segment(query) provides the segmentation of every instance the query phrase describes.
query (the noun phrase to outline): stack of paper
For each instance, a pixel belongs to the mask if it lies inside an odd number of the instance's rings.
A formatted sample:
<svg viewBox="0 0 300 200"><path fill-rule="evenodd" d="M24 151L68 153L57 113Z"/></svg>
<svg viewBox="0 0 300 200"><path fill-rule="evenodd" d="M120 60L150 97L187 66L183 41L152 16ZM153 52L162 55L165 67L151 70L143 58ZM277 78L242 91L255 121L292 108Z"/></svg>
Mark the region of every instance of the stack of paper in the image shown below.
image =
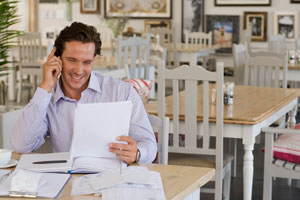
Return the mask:
<svg viewBox="0 0 300 200"><path fill-rule="evenodd" d="M164 192L160 174L157 172L148 170L146 167L131 166L123 170L122 174L120 174L120 171L111 171L99 174L89 175L81 177L77 179L73 182L72 191L72 195L94 194L102 194L102 200L110 199L108 200L127 199L144 199L161 200L166 199Z"/></svg>

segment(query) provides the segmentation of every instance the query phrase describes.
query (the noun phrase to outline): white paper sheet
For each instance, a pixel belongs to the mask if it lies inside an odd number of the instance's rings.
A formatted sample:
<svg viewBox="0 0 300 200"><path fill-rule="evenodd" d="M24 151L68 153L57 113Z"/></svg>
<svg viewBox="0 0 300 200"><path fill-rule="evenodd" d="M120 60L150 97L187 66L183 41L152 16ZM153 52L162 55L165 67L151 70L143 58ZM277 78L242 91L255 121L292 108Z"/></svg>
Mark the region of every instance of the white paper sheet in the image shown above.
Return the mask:
<svg viewBox="0 0 300 200"><path fill-rule="evenodd" d="M77 179L73 181L72 190L72 195L93 194L91 193L102 194L102 199L149 199L153 200L157 199L161 200L165 199L162 181L159 173L157 172L148 170L146 167L130 166L123 170L122 176L118 170L110 171L103 173L85 176Z"/></svg>
<svg viewBox="0 0 300 200"><path fill-rule="evenodd" d="M128 135L132 106L132 101L127 101L125 102L94 103L92 104L78 104L75 111L74 122L74 131L71 149L71 157L82 157L86 156L91 157L116 158L115 154L108 151L108 144L112 142L117 142L115 137L122 135Z"/></svg>

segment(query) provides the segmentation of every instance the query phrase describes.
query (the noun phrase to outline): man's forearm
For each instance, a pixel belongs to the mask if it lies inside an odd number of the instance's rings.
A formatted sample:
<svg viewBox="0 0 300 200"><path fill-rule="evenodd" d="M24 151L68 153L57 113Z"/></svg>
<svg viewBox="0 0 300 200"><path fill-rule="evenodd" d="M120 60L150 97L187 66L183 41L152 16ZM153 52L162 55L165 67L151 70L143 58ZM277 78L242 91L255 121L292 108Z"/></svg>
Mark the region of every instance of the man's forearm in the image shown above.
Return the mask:
<svg viewBox="0 0 300 200"><path fill-rule="evenodd" d="M10 142L14 150L21 153L27 153L32 151L40 147L44 142L44 138L46 134L48 125L46 121L46 114L49 103L51 96L46 93L40 89L40 91L37 91L33 98L29 104L25 106L23 112L21 116L17 121L12 130L10 138Z"/></svg>

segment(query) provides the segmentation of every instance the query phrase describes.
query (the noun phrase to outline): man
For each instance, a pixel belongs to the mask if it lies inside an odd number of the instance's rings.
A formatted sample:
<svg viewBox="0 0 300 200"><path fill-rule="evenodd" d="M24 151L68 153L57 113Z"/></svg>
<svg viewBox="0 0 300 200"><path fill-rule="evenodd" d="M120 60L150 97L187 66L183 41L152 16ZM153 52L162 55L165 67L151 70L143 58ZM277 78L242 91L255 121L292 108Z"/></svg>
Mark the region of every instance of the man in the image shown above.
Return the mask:
<svg viewBox="0 0 300 200"><path fill-rule="evenodd" d="M120 150L122 147L122 160L128 164L138 162L150 163L154 160L157 150L155 138L141 99L133 88L125 82L108 77L92 72L93 62L96 55L100 55L101 45L100 35L95 28L78 22L74 22L69 26L62 30L55 42L54 48L48 57L47 61L43 66L43 79L30 102L24 109L22 115L18 120L13 129L10 140L14 150L21 153L27 153L37 149L45 142L45 136L50 134L52 146L54 152L68 152L70 148L73 131L73 123L74 113L77 103L92 103L101 102L132 101L133 105L132 113L129 132L129 136L121 136L116 140L128 142L128 144L113 143L109 144L109 151L114 153L119 157Z"/></svg>

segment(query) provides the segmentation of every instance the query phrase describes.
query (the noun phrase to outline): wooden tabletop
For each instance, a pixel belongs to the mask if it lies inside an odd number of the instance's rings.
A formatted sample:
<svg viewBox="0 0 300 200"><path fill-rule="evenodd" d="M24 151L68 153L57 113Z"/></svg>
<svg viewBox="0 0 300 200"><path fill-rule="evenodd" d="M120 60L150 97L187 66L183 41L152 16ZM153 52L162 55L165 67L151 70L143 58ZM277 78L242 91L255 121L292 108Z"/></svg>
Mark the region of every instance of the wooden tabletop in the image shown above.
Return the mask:
<svg viewBox="0 0 300 200"><path fill-rule="evenodd" d="M294 89L272 88L261 87L241 86L236 85L234 89L234 101L233 105L228 105L224 106L224 123L235 124L247 124L251 125L259 123L271 115L285 105L286 105L299 96L300 96L300 89ZM173 95L166 97L166 115L172 119L173 108L172 110ZM150 114L157 114L157 100L145 105L146 111ZM210 121L215 121L216 112L216 106L210 103ZM202 122L202 98L198 98L198 120ZM185 111L184 106L182 106L179 111L180 115L180 119L183 120ZM184 103L184 92L180 92L180 102ZM202 94L202 87L201 84L198 88L198 94Z"/></svg>
<svg viewBox="0 0 300 200"><path fill-rule="evenodd" d="M291 63L288 64L288 69L291 70L300 70L300 63L296 62L294 63L293 64Z"/></svg>
<svg viewBox="0 0 300 200"><path fill-rule="evenodd" d="M215 174L215 169L211 168L192 167L184 166L169 165L149 164L140 164L140 166L146 166L150 170L156 171L160 173L162 180L165 194L167 199L177 200L178 199L183 199L191 193L200 187L201 187L213 178ZM72 176L57 199L68 200L86 199L87 200L102 199L98 197L93 195L87 195L71 196L72 182L76 179L82 175L72 175ZM13 159L20 159L20 154L13 153ZM25 199L23 198L9 198L12 199ZM1 199L6 197L0 197Z"/></svg>

